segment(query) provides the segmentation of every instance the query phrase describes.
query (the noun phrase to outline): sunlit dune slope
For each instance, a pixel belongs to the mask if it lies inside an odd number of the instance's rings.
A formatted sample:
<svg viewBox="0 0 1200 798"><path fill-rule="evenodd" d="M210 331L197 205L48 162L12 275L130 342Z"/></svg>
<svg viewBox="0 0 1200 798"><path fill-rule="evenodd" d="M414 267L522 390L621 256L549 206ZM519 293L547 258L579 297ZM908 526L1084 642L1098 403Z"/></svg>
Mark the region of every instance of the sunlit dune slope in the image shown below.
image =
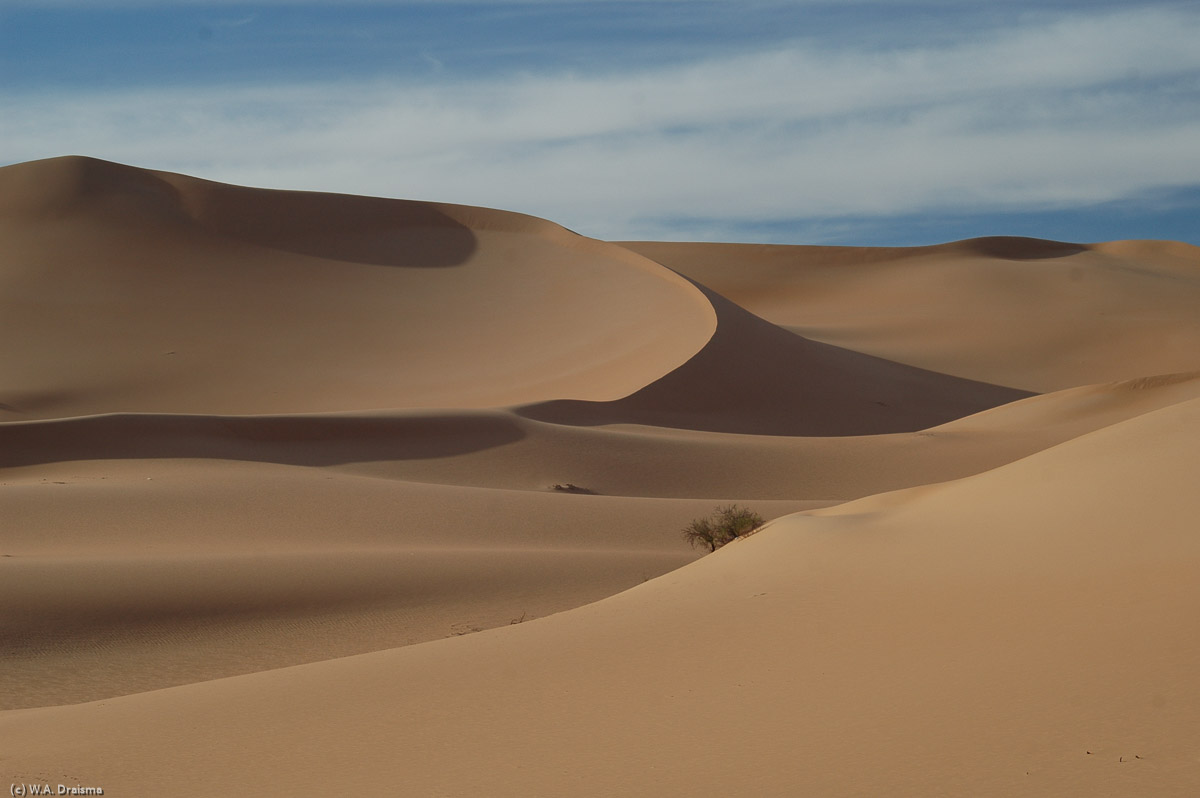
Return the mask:
<svg viewBox="0 0 1200 798"><path fill-rule="evenodd" d="M1112 426L979 476L781 520L763 532L666 577L581 609L532 623L458 639L83 705L0 714L6 764L17 777L65 774L115 790L171 783L185 796L233 786L275 795L403 782L410 791L456 795L663 793L713 795L749 790L762 795L895 792L988 795L1188 795L1200 780L1191 742L1200 705L1193 679L1200 648L1189 626L1200 605L1192 564L1200 554L1194 519L1200 511L1190 477L1199 466L1200 403L1188 401ZM699 740L721 740L719 756Z"/></svg>
<svg viewBox="0 0 1200 798"><path fill-rule="evenodd" d="M630 393L682 363L703 346L713 331L713 312L697 289L667 270L621 248L578 236L548 222L500 211L419 202L240 188L73 156L0 168L0 332L8 343L0 353L0 407L9 417L32 418L129 411L228 413L312 412L423 406L480 407L558 398L611 399Z"/></svg>
<svg viewBox="0 0 1200 798"><path fill-rule="evenodd" d="M750 311L807 338L948 374L1040 392L1156 374L1195 370L1200 344L1200 248L1177 242L1142 241L1078 244L997 236L926 247L894 248L643 242L628 242L623 245L687 275Z"/></svg>

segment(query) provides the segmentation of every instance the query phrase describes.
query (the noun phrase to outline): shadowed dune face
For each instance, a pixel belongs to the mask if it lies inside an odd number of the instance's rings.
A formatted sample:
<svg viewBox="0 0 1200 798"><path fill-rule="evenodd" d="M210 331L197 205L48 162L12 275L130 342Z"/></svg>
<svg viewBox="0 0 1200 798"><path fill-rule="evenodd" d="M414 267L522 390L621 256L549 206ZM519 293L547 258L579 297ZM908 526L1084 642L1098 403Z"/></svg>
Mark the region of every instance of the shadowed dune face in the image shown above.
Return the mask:
<svg viewBox="0 0 1200 798"><path fill-rule="evenodd" d="M1088 247L1080 244L1023 237L991 236L965 240L941 247L942 250L969 253L973 255L1019 261L1056 259L1078 254L1087 251Z"/></svg>
<svg viewBox="0 0 1200 798"><path fill-rule="evenodd" d="M558 401L520 408L527 417L570 424L630 423L711 431L794 436L867 435L923 429L1030 395L1026 392L930 372L802 338L768 323L701 285L718 314L717 332L701 352L671 373L627 397L609 402Z"/></svg>
<svg viewBox="0 0 1200 798"><path fill-rule="evenodd" d="M516 442L525 435L516 420L501 414L468 413L442 414L416 412L403 416L257 416L253 417L132 414L80 417L60 421L0 424L0 468L64 461L116 459L213 459L262 461L293 465L321 466L378 460L416 460L451 457Z"/></svg>
<svg viewBox="0 0 1200 798"><path fill-rule="evenodd" d="M1200 429L1200 249L1169 241L1078 244L998 237L914 249L597 242L530 216L465 206L235 187L81 157L0 167L0 554L0 771L15 783L103 785L106 794L379 792L381 785L440 795L1194 795L1198 585L1197 433ZM772 519L764 529L702 558L679 534L689 522L733 502Z"/></svg>

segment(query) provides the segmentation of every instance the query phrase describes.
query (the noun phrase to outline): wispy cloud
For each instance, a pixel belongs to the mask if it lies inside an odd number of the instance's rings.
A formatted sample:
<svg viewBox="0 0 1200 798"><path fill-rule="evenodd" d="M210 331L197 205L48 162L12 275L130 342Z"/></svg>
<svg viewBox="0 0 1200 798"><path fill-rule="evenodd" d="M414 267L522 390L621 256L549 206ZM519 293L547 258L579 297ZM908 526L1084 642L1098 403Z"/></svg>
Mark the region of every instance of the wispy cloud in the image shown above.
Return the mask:
<svg viewBox="0 0 1200 798"><path fill-rule="evenodd" d="M422 198L509 208L548 217L588 234L612 238L671 235L672 219L743 221L795 218L814 220L959 209L998 210L1106 202L1153 189L1200 184L1200 14L1191 9L1164 7L1043 17L925 47L830 49L807 41L736 56L607 74L558 72L443 80L431 69L430 83L351 82L118 90L46 96L1 94L0 136L9 162L75 152L239 183Z"/></svg>
<svg viewBox="0 0 1200 798"><path fill-rule="evenodd" d="M228 28L240 28L251 24L256 21L258 15L253 13L232 18L225 18L217 20L213 23L213 27Z"/></svg>

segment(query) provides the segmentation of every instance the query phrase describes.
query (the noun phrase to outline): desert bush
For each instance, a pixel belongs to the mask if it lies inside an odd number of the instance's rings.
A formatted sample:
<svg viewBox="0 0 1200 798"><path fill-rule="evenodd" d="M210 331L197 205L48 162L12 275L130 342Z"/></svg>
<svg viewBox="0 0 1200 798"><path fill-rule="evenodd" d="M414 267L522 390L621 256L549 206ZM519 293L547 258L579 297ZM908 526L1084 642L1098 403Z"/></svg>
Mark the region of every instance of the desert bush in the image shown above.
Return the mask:
<svg viewBox="0 0 1200 798"><path fill-rule="evenodd" d="M706 546L713 551L739 537L749 534L764 523L764 519L757 513L737 505L730 505L723 507L717 507L712 514L703 518L693 520L684 529L682 533L685 540L694 547L699 545Z"/></svg>

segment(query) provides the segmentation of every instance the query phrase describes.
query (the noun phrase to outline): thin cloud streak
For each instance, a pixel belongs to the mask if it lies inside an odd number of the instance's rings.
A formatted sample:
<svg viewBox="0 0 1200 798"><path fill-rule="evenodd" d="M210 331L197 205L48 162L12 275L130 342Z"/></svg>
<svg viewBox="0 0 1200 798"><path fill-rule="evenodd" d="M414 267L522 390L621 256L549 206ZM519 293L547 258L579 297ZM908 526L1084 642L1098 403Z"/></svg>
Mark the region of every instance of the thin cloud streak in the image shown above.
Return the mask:
<svg viewBox="0 0 1200 798"><path fill-rule="evenodd" d="M945 46L877 51L827 50L805 43L754 54L612 75L542 74L419 85L381 82L140 90L53 96L1 96L0 136L12 161L74 152L244 184L408 197L502 207L544 216L590 235L618 239L646 233L648 219L709 218L730 222L785 218L825 219L968 208L987 211L1105 202L1151 190L1200 184L1200 47L1200 14L1159 9L1043 19ZM658 232L670 238L669 221Z"/></svg>

